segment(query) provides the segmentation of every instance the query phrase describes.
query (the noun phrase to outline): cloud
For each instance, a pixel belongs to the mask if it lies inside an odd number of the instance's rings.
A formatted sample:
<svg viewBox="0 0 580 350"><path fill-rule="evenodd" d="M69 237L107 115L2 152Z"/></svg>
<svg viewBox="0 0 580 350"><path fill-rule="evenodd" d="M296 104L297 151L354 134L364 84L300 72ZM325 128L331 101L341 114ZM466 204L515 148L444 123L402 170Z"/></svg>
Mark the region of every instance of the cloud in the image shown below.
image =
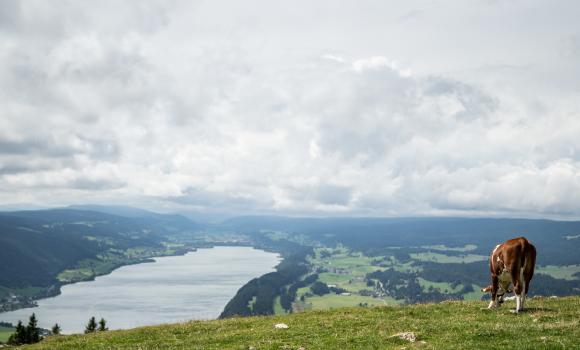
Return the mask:
<svg viewBox="0 0 580 350"><path fill-rule="evenodd" d="M218 2L106 1L92 3L7 1L0 12L0 197L3 204L32 202L47 206L90 201L123 203L154 208L242 213L270 213L316 215L476 215L580 217L580 142L577 68L570 63L580 31L575 20L563 18L565 25L542 29L565 40L554 43L543 36L529 36L536 17L527 4L511 3L499 7L483 4L432 7L418 13L412 5L350 2L339 8L326 2L299 4L313 11L281 10L265 0L246 7L229 1L227 13ZM512 27L489 30L489 23L472 16L478 10L486 20L497 20L514 13L519 13ZM577 5L565 4L544 9L561 17ZM536 55L538 46L547 48Z"/></svg>

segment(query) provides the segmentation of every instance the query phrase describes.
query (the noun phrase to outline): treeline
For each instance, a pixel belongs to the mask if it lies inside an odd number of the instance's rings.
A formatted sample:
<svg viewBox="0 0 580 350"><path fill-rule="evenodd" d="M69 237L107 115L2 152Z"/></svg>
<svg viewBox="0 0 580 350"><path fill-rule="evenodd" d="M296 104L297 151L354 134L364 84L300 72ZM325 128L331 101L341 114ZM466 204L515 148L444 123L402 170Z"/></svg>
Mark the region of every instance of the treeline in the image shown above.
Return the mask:
<svg viewBox="0 0 580 350"><path fill-rule="evenodd" d="M419 277L436 282L443 282L467 284L486 285L490 282L489 265L488 261L468 263L446 264L429 262L421 262L422 270L417 273Z"/></svg>
<svg viewBox="0 0 580 350"><path fill-rule="evenodd" d="M19 319L14 332L9 338L7 344L14 345L32 344L40 342L45 336L58 335L61 333L61 326L57 323L49 330L38 327L38 321L34 312L29 319L28 325L26 327ZM98 331L100 332L108 330L105 319L101 318L97 324L95 317L91 317L85 328L84 334L92 333ZM4 325L12 327L11 323L0 322L0 326Z"/></svg>
<svg viewBox="0 0 580 350"><path fill-rule="evenodd" d="M38 322L34 313L30 316L28 325L24 327L23 322L19 321L15 329L15 333L11 335L8 340L8 344L12 345L31 344L38 343L41 339L41 330L38 326Z"/></svg>
<svg viewBox="0 0 580 350"><path fill-rule="evenodd" d="M287 311L292 311L292 304L296 298L297 289L305 287L315 282L318 278L318 274L312 274L301 280L298 280L282 291L280 301L283 308Z"/></svg>
<svg viewBox="0 0 580 350"><path fill-rule="evenodd" d="M258 278L253 279L241 288L230 302L226 306L220 316L222 318L237 316L264 315L270 315L274 313L273 307L276 296L284 297L284 305L288 306L287 286L292 284L300 279L300 277L308 272L308 267L306 261L306 257L313 252L311 247L303 247L294 243L289 245L293 248L294 254L288 256L276 267L277 271L266 274ZM299 250L295 249L297 245L301 248Z"/></svg>
<svg viewBox="0 0 580 350"><path fill-rule="evenodd" d="M554 295L558 296L577 295L580 293L580 280L570 280L556 279L548 275L536 273L533 277L530 286L529 294L533 295L550 296Z"/></svg>

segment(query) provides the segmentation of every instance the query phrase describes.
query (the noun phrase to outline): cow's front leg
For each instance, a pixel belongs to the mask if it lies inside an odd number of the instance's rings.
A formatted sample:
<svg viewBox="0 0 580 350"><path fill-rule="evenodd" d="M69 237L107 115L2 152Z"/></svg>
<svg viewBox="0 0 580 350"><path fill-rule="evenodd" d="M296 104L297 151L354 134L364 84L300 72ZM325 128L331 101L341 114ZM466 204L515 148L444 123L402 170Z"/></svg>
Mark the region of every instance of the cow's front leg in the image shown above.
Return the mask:
<svg viewBox="0 0 580 350"><path fill-rule="evenodd" d="M491 297L492 299L487 309L496 308L499 306L497 293L498 291L498 276L496 275L492 275L492 282Z"/></svg>

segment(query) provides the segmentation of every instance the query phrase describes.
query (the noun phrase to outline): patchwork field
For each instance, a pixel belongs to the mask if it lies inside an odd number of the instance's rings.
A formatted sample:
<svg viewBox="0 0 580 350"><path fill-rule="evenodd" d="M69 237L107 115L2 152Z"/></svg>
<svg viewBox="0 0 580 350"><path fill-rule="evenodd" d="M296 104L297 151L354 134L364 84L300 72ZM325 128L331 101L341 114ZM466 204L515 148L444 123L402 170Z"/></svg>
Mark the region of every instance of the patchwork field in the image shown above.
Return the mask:
<svg viewBox="0 0 580 350"><path fill-rule="evenodd" d="M448 264L463 263L469 263L488 260L487 256L472 254L468 254L457 256L453 256L439 253L429 252L423 252L421 253L411 253L410 256L414 259L420 261L432 262Z"/></svg>
<svg viewBox="0 0 580 350"><path fill-rule="evenodd" d="M319 296L312 293L309 287L300 288L297 292L297 310L312 309L326 309L352 306L397 305L397 301L389 297L379 298L371 296L375 288L366 284L366 274L375 271L385 269L376 265L377 259L366 256L358 252L352 252L345 248L340 247L336 248L315 248L315 256L310 259L311 269L318 272L318 280L333 288L337 288L344 291L338 294L334 293Z"/></svg>
<svg viewBox="0 0 580 350"><path fill-rule="evenodd" d="M439 245L421 246L420 248L432 250L445 251L465 252L472 251L476 249L477 249L477 245L472 244L468 244L462 247L448 247L444 245Z"/></svg>
<svg viewBox="0 0 580 350"><path fill-rule="evenodd" d="M407 302L421 302L433 300L451 299L480 300L484 294L479 284L471 283L466 284L453 279L446 281L438 279L431 280L428 276L424 277L420 274L423 270L423 264L435 263L456 266L463 264L487 261L487 256L465 253L478 248L474 245L466 245L462 247L450 247L442 245L416 247L414 253L406 253L407 249L400 247L389 248L385 255L368 257L360 252L352 251L344 247L330 248L316 248L314 256L309 261L312 271L318 273L318 281L324 283L329 287L338 289L343 293L332 293L320 296L313 294L309 287L300 288L297 292L296 302L297 306L296 310L333 308L345 306L354 306L365 303L369 305L393 305L405 303L405 293L411 293L409 283L415 283L419 289L416 293L422 294ZM368 279L368 273L387 270L395 271L399 274L388 278L393 281L397 280L396 285L387 286L387 282L380 282L375 277ZM572 277L576 270L573 265L566 272L558 271L562 275ZM405 288L408 292L401 292L401 288ZM429 249L424 252L420 249ZM485 266L482 270L485 275Z"/></svg>
<svg viewBox="0 0 580 350"><path fill-rule="evenodd" d="M448 294L449 293L460 293L464 286L460 284L452 287L452 284L447 282L435 282L427 280L422 277L417 278L419 284L420 284L424 292L432 288L442 293Z"/></svg>

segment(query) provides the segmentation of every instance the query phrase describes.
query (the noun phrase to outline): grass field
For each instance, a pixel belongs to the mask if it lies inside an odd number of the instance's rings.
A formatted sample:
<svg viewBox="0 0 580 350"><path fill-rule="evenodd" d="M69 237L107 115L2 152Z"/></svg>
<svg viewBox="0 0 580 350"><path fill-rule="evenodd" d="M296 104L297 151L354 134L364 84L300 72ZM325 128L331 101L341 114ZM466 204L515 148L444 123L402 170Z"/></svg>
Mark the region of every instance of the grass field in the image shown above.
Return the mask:
<svg viewBox="0 0 580 350"><path fill-rule="evenodd" d="M477 249L477 245L472 244L468 244L462 247L448 247L444 245L421 246L421 248L428 249L444 251L448 251L465 252L472 251L476 249Z"/></svg>
<svg viewBox="0 0 580 350"><path fill-rule="evenodd" d="M540 266L536 267L536 273L546 274L551 276L557 279L572 280L576 280L579 278L573 275L579 273L580 273L580 265L558 266L549 265L547 266Z"/></svg>
<svg viewBox="0 0 580 350"><path fill-rule="evenodd" d="M274 306L273 304L274 314L277 315L282 315L287 314L287 312L282 306L280 302L280 296L277 296L274 300Z"/></svg>
<svg viewBox="0 0 580 350"><path fill-rule="evenodd" d="M321 259L317 253L317 258L311 259L311 263L315 266L323 266L328 268L347 269L354 271L357 270L364 274L380 268L372 265L372 259L359 253L350 253L341 251L339 252L335 252L332 256Z"/></svg>
<svg viewBox="0 0 580 350"><path fill-rule="evenodd" d="M485 293L481 291L482 286L479 286L475 284L472 284L472 286L474 290L473 292L463 294L464 300L481 300L481 298Z"/></svg>
<svg viewBox="0 0 580 350"><path fill-rule="evenodd" d="M460 256L452 256L444 254L439 253L427 252L421 253L410 253L411 258L420 261L425 261L439 263L470 263L480 261L485 261L489 258L487 256L472 254L467 254Z"/></svg>
<svg viewBox="0 0 580 350"><path fill-rule="evenodd" d="M16 288L13 289L5 287L0 286L0 297L3 297L12 294L20 295L25 296L31 296L35 295L43 290L43 288L38 287Z"/></svg>
<svg viewBox="0 0 580 350"><path fill-rule="evenodd" d="M357 293L363 290L369 291L373 291L374 287L368 287L366 283L364 280L354 280L349 283L341 285L342 289L343 288L349 292L353 293Z"/></svg>
<svg viewBox="0 0 580 350"><path fill-rule="evenodd" d="M422 271L422 267L420 266L415 266L415 262L414 261L410 261L403 263L399 261L395 258L395 257L391 256L382 261L382 265L386 268L391 268L395 270L396 271L407 273L412 272L417 272Z"/></svg>
<svg viewBox="0 0 580 350"><path fill-rule="evenodd" d="M318 279L320 281L327 284L332 284L341 285L348 284L348 282L355 276L353 276L349 274L342 274L330 273L326 272L324 273L320 273Z"/></svg>
<svg viewBox="0 0 580 350"><path fill-rule="evenodd" d="M446 282L435 282L424 279L420 277L416 279L425 292L431 287L433 287L433 289L437 290L442 293L456 293L460 292L463 288L463 285L460 284L453 288L450 283Z"/></svg>
<svg viewBox="0 0 580 350"><path fill-rule="evenodd" d="M5 343L13 332L14 332L15 328L3 327L0 326L0 341L1 343Z"/></svg>
<svg viewBox="0 0 580 350"><path fill-rule="evenodd" d="M500 308L493 310L484 309L485 302L451 302L395 307L350 308L325 311L311 311L283 316L240 318L210 321L194 321L186 323L138 328L130 330L104 332L88 335L56 336L24 349L72 349L76 350L93 349L207 349L297 349L301 347L308 349L471 349L576 349L580 347L580 296L554 299L546 298L528 299L528 310L519 314L512 314L509 309L515 305L510 301ZM413 332L418 339L413 344L394 336L401 332ZM286 323L289 329L274 329L276 323Z"/></svg>

